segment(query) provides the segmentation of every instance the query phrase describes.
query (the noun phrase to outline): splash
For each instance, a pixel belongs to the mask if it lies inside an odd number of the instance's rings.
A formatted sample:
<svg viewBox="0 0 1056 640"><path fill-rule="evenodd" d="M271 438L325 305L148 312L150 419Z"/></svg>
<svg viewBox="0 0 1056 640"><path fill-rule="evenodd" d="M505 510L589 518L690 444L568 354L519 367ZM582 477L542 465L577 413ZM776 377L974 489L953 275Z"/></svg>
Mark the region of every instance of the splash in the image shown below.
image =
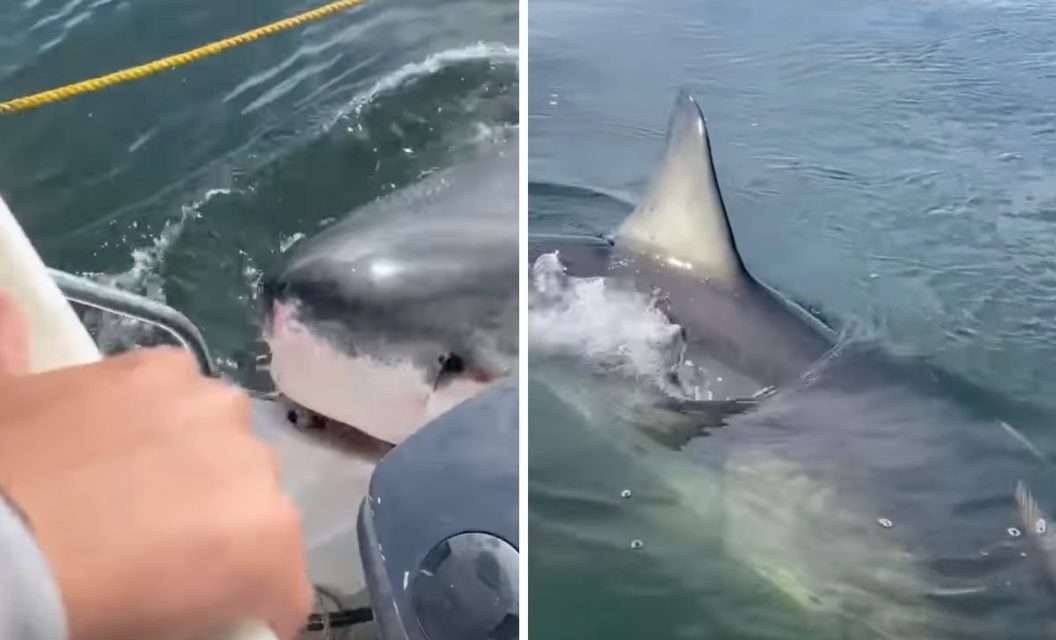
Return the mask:
<svg viewBox="0 0 1056 640"><path fill-rule="evenodd" d="M668 387L670 374L683 363L685 344L681 327L671 322L658 306L658 301L632 289L621 288L616 282L601 277L577 278L568 276L556 252L540 255L532 266L529 293L529 339L533 348L579 355L599 369L649 380L662 387Z"/></svg>
<svg viewBox="0 0 1056 640"><path fill-rule="evenodd" d="M88 273L84 275L101 284L138 294L162 303L166 302L163 273L164 261L169 250L181 235L188 221L199 217L201 208L215 198L232 194L232 189L210 189L200 198L182 207L180 217L167 223L148 245L133 249L131 253L132 266L125 271L116 273ZM82 315L82 320L97 342L101 351L108 354L124 351L139 345L158 343L165 334L150 325L122 316L90 309Z"/></svg>
<svg viewBox="0 0 1056 640"><path fill-rule="evenodd" d="M518 125L498 124L481 122L477 122L472 125L471 132L468 142L472 145L480 145L498 143L504 141L512 132L515 136L518 129Z"/></svg>
<svg viewBox="0 0 1056 640"><path fill-rule="evenodd" d="M286 253L296 244L306 237L305 233L301 232L296 232L291 235L281 238L279 244L280 253Z"/></svg>

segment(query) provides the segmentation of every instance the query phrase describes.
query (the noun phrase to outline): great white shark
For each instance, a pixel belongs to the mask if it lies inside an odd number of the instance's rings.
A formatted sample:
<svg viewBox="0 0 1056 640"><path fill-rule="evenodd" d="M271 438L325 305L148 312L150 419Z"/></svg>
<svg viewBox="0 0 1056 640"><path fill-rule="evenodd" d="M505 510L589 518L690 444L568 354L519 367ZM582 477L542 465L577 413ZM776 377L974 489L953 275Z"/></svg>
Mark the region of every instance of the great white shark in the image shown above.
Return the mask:
<svg viewBox="0 0 1056 640"><path fill-rule="evenodd" d="M516 371L518 330L518 157L516 140L487 144L472 156L357 210L314 237L296 245L283 268L262 283L271 374L278 391L294 403L318 415L352 427L388 444L398 444L429 420Z"/></svg>
<svg viewBox="0 0 1056 640"><path fill-rule="evenodd" d="M696 100L682 92L670 117L665 154L639 204L607 241L541 236L530 243L529 257L538 267L555 255L563 270L538 305L560 304L558 292L574 278L604 278L613 288L628 287L662 300L662 309L683 334L682 353L667 375L687 394L641 392L638 381L600 375L532 351L530 415L562 415L563 429L578 426L602 432L601 445L622 464L652 477L679 506L665 511L665 522L654 524L657 547L674 546L673 523L682 523L686 539L721 537L721 548L813 619L812 638L1044 638L1056 633L1056 598L1051 590L1056 546L1045 514L1031 487L1052 492L1050 468L1008 427L956 403L934 375L892 358L871 344L847 344L833 328L752 275L739 254L716 176L705 120ZM690 575L701 558L685 557L673 573Z"/></svg>

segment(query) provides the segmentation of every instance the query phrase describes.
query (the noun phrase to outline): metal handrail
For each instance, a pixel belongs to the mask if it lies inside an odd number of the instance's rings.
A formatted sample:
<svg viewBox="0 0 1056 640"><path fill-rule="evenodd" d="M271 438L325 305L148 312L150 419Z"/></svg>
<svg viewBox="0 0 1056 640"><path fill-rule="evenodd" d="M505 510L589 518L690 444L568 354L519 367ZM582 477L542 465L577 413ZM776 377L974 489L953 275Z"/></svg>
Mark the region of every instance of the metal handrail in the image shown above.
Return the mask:
<svg viewBox="0 0 1056 640"><path fill-rule="evenodd" d="M169 333L186 349L194 355L202 374L212 377L219 377L219 370L211 356L205 340L197 326L181 313L169 306L139 295L99 284L88 279L49 267L48 271L65 297L72 302L144 322Z"/></svg>

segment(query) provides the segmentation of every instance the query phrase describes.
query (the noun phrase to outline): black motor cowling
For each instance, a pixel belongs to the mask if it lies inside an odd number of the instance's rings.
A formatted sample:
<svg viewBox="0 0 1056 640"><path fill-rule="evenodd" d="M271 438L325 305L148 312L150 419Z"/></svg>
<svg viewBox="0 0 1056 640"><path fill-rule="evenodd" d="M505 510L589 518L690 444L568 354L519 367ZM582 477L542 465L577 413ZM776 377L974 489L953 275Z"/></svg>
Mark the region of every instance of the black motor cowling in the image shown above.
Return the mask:
<svg viewBox="0 0 1056 640"><path fill-rule="evenodd" d="M383 640L516 640L518 636L518 558L518 380L510 379L446 412L391 451L379 464L372 477L369 493L361 508L358 525L361 552L376 623Z"/></svg>

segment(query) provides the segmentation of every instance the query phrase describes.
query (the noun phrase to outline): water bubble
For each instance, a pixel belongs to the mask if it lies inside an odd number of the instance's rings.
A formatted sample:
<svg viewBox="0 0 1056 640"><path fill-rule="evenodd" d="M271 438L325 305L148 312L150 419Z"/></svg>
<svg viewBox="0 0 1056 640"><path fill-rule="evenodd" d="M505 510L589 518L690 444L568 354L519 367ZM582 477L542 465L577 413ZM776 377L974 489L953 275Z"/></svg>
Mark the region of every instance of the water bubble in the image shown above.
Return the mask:
<svg viewBox="0 0 1056 640"><path fill-rule="evenodd" d="M889 529L893 527L893 523L890 519L886 518L880 518L876 521L884 528Z"/></svg>
<svg viewBox="0 0 1056 640"><path fill-rule="evenodd" d="M639 539L631 540L630 547L633 550L641 550L644 546L644 542Z"/></svg>
<svg viewBox="0 0 1056 640"><path fill-rule="evenodd" d="M632 494L631 490L627 489L625 489L621 491L620 496L625 499L629 498L633 495Z"/></svg>
<svg viewBox="0 0 1056 640"><path fill-rule="evenodd" d="M1007 530L1008 535L1013 538L1017 538L1021 536L1021 532L1018 528L1014 527L1009 527Z"/></svg>
<svg viewBox="0 0 1056 640"><path fill-rule="evenodd" d="M1046 533L1047 529L1047 523L1044 518L1040 518L1035 525L1035 532L1042 535Z"/></svg>

